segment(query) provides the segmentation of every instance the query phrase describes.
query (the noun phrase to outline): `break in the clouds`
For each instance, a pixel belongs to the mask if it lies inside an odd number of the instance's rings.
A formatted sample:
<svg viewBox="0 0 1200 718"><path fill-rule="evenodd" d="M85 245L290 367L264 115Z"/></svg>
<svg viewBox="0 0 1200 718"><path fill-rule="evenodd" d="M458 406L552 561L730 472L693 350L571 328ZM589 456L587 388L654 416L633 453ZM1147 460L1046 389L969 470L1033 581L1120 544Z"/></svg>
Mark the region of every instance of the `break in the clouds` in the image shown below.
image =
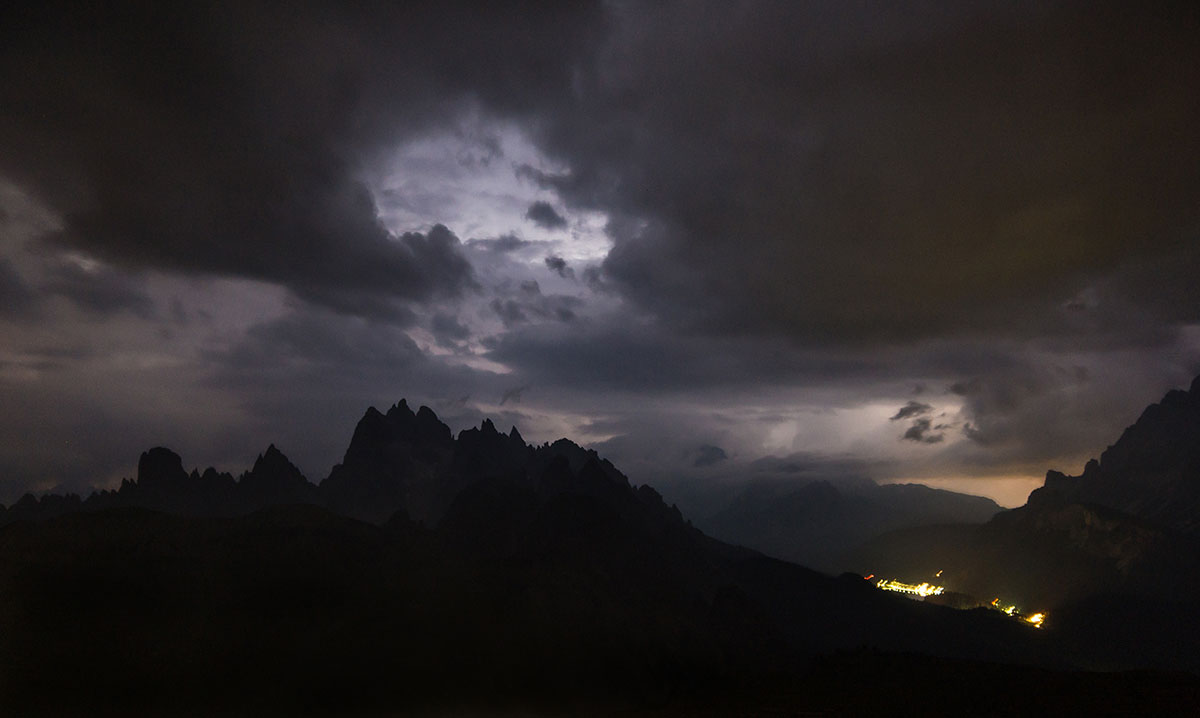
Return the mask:
<svg viewBox="0 0 1200 718"><path fill-rule="evenodd" d="M495 252L512 252L530 246L531 242L524 240L512 233L508 233L495 238L487 239L472 239L467 242L467 246L478 247Z"/></svg>
<svg viewBox="0 0 1200 718"><path fill-rule="evenodd" d="M564 433L604 446L621 465L676 478L770 455L819 457L885 479L1037 475L1096 455L1145 404L1200 372L1200 180L1199 11L1177 3L995 3L984 0L914 8L885 3L576 2L528 7L459 3L126 5L31 4L8 12L0 35L0 299L0 399L26 413L0 424L0 501L27 487L84 486L87 464L103 484L148 443L173 443L210 462L231 461L276 439L320 479L361 409L409 395L464 423L494 411L536 441ZM58 457L32 449L29 437L71 449ZM63 418L83 411L100 419L80 424Z"/></svg>

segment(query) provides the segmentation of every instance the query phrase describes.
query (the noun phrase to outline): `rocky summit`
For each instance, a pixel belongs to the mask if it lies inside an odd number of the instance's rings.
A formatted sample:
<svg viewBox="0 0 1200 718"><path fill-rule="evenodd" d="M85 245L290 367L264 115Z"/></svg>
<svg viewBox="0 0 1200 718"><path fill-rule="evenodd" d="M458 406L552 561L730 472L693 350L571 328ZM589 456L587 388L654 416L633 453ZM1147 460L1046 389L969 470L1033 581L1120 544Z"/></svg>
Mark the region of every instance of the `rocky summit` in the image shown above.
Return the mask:
<svg viewBox="0 0 1200 718"><path fill-rule="evenodd" d="M1068 476L1056 471L1048 472L1044 486L1031 494L1030 503L1089 503L1108 507L1187 534L1200 534L1200 377L1196 377L1187 391L1175 390L1167 393L1160 402L1148 406L1135 423L1127 428L1116 442L1102 453L1099 460L1089 461L1080 476Z"/></svg>

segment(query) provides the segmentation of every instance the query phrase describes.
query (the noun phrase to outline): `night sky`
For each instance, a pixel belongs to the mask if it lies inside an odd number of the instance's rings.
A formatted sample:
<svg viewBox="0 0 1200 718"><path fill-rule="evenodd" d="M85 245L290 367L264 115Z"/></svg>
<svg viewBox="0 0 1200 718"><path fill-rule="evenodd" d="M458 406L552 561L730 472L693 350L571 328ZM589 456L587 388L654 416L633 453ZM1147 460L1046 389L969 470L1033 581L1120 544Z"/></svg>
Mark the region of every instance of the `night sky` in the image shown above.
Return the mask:
<svg viewBox="0 0 1200 718"><path fill-rule="evenodd" d="M0 503L29 491L88 491L133 474L139 451L166 444L192 465L241 472L272 441L314 481L328 475L367 405L427 404L457 431L487 416L537 442L568 436L607 455L637 483L732 482L757 472L922 480L1019 504L1050 467L1076 474L1151 402L1200 373L1200 17L1196 4L1008 2L517 3L237 3L9 8L0 30Z"/></svg>

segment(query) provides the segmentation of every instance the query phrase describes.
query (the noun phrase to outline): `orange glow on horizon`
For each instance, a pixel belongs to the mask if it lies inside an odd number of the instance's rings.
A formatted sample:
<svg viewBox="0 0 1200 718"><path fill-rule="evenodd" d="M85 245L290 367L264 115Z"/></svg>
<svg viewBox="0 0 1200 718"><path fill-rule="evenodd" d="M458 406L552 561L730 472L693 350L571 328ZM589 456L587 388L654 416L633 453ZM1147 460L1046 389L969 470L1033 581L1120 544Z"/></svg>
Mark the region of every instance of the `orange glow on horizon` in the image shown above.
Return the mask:
<svg viewBox="0 0 1200 718"><path fill-rule="evenodd" d="M1044 474L1039 475L1018 475L975 477L900 477L877 480L880 485L897 484L921 484L933 488L989 498L1004 508L1014 508L1024 505L1028 496L1033 490L1041 487L1044 481Z"/></svg>

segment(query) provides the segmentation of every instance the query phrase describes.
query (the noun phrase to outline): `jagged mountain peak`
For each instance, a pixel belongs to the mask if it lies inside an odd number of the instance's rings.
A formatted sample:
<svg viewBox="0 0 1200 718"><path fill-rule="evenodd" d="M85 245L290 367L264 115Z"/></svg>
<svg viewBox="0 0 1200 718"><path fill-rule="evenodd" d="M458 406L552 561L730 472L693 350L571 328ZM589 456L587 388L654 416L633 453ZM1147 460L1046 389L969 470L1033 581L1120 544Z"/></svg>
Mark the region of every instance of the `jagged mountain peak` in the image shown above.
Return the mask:
<svg viewBox="0 0 1200 718"><path fill-rule="evenodd" d="M269 474L284 476L293 476L304 480L303 474L272 442L262 454L258 455L252 468L243 479L254 477L259 477Z"/></svg>
<svg viewBox="0 0 1200 718"><path fill-rule="evenodd" d="M281 460L286 461L287 457L278 449L274 443L270 443L265 451L257 457L256 464L261 461L270 462L277 462Z"/></svg>
<svg viewBox="0 0 1200 718"><path fill-rule="evenodd" d="M1200 446L1200 375L1191 382L1189 390L1171 390L1157 403L1149 405L1141 414L1099 458L1090 460L1080 476L1068 476L1058 471L1048 471L1043 486L1030 495L1029 506L1060 505L1066 503L1088 503L1107 507L1188 533L1200 531Z"/></svg>
<svg viewBox="0 0 1200 718"><path fill-rule="evenodd" d="M625 476L593 450L586 449L565 438L536 448L527 445L515 425L505 434L498 431L492 418L483 419L478 428L465 429L456 438L430 407L422 406L414 413L403 398L384 413L373 406L367 408L356 425L342 460L319 485L312 484L273 442L256 457L252 467L236 480L231 474L213 469L184 471L182 457L166 447L155 447L141 454L136 479L124 481L119 491L98 492L89 497L86 508L139 507L186 515L235 516L282 504L315 504L353 518L380 524L399 512L429 526L436 525L459 493L471 485L514 486L544 499L565 494L594 498L624 512L650 495L635 493ZM77 503L31 498L5 511L4 522L24 517L39 518L77 509Z"/></svg>
<svg viewBox="0 0 1200 718"><path fill-rule="evenodd" d="M375 445L395 441L411 442L433 439L447 440L451 438L449 427L442 423L433 410L423 404L414 415L403 398L384 414L380 412L374 407L369 407L356 426L347 455L359 444Z"/></svg>
<svg viewBox="0 0 1200 718"><path fill-rule="evenodd" d="M392 416L415 417L412 411L409 407L406 400L402 398L390 408L387 414Z"/></svg>

